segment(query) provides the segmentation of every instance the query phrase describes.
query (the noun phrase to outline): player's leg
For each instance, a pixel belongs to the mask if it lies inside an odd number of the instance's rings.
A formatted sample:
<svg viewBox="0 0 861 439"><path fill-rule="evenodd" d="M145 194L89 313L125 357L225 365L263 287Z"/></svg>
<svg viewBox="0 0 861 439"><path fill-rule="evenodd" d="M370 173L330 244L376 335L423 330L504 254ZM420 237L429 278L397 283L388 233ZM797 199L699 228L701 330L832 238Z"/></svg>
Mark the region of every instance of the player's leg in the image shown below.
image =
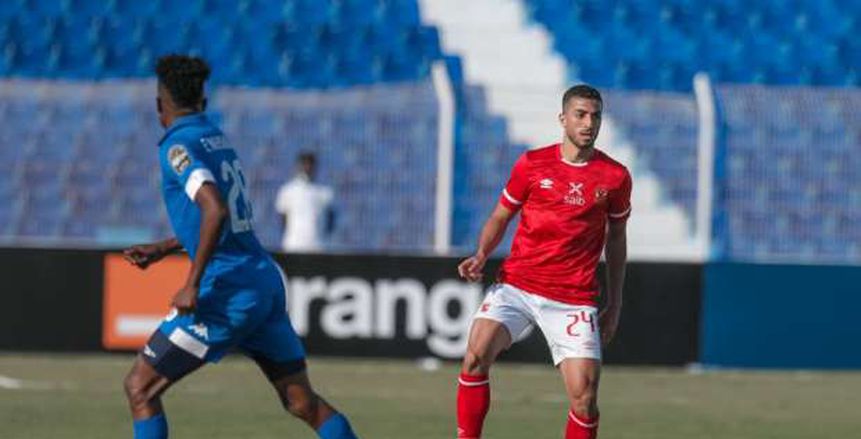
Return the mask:
<svg viewBox="0 0 861 439"><path fill-rule="evenodd" d="M167 422L163 410L160 398L161 394L170 386L171 382L166 378L157 373L139 354L124 381L124 388L133 420L133 433L135 439L159 439L167 437Z"/></svg>
<svg viewBox="0 0 861 439"><path fill-rule="evenodd" d="M294 330L285 309L283 295L276 296L269 319L247 336L239 345L258 365L275 389L285 409L290 413L305 422L323 439L352 439L356 437L347 419L316 393L311 386L306 370L305 352L300 340Z"/></svg>
<svg viewBox="0 0 861 439"><path fill-rule="evenodd" d="M285 409L294 416L300 419L317 432L318 436L323 439L355 439L356 437L347 418L315 392L311 385L305 366L305 360L301 359L285 362L275 362L254 354L253 358L270 381L275 389Z"/></svg>
<svg viewBox="0 0 861 439"><path fill-rule="evenodd" d="M168 426L161 402L161 395L174 383L203 365L205 351L200 351L206 346L187 333L180 326L191 323L191 316L167 320L153 335L136 358L130 371L125 378L124 387L133 420L134 439L162 439L168 437Z"/></svg>
<svg viewBox="0 0 861 439"><path fill-rule="evenodd" d="M499 354L510 346L516 337L532 324L520 307L521 302L517 292L505 285L494 285L489 291L473 320L458 382L457 399L457 424L458 438L479 438L490 406L490 390L489 371Z"/></svg>
<svg viewBox="0 0 861 439"><path fill-rule="evenodd" d="M598 425L598 417L597 396L601 363L601 348L597 314L597 308L589 306L574 306L533 296L534 307L537 311L536 319L549 344L555 364L561 372L570 406L567 414L566 439L593 439L597 437Z"/></svg>
<svg viewBox="0 0 861 439"><path fill-rule="evenodd" d="M286 277L273 260L272 270L268 270L260 280L266 284L267 297L272 300L266 320L242 340L240 346L258 365L275 389L285 409L315 430L321 439L355 439L356 437L346 417L335 409L314 391L307 374L304 348L286 312L286 300L287 282Z"/></svg>
<svg viewBox="0 0 861 439"><path fill-rule="evenodd" d="M599 415L597 400L601 364L598 360L583 358L570 358L563 360L558 367L563 377L570 406L566 427L565 439L592 439L597 438Z"/></svg>

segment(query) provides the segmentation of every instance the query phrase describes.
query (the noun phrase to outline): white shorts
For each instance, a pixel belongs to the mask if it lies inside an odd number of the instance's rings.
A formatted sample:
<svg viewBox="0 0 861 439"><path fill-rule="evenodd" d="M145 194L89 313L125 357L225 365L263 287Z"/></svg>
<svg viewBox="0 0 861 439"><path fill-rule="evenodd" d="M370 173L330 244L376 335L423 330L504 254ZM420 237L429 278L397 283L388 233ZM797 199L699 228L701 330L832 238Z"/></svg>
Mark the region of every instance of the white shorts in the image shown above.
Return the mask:
<svg viewBox="0 0 861 439"><path fill-rule="evenodd" d="M552 300L538 295L527 293L509 284L493 284L472 320L481 318L493 320L501 323L508 329L513 343L527 336L534 326L538 326L544 335L552 354L554 365L559 365L565 358L584 358L601 360L601 342L597 308L593 306L573 305Z"/></svg>

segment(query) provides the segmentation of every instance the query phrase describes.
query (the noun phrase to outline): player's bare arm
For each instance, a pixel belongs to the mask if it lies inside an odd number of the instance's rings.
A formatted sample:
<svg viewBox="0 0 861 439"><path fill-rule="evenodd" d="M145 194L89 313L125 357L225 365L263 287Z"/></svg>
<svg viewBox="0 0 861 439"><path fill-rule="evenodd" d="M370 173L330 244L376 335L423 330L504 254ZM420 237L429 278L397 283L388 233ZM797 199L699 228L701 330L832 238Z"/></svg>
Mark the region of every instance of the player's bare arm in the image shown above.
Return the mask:
<svg viewBox="0 0 861 439"><path fill-rule="evenodd" d="M606 303L600 314L599 319L603 345L608 345L613 338L617 329L622 306L622 294L625 275L627 254L626 231L626 221L609 222L605 252L607 279Z"/></svg>
<svg viewBox="0 0 861 439"><path fill-rule="evenodd" d="M458 267L458 272L461 277L469 281L476 282L482 279L482 272L488 256L494 251L502 239L509 223L516 213L500 203L498 203L483 227L480 235L478 247L474 255L462 261Z"/></svg>
<svg viewBox="0 0 861 439"><path fill-rule="evenodd" d="M228 215L228 210L217 189L212 183L204 183L195 195L195 200L201 211L200 244L194 259L185 284L175 295L172 304L180 313L187 313L194 310L204 269L215 251L221 232L222 227Z"/></svg>
<svg viewBox="0 0 861 439"><path fill-rule="evenodd" d="M170 238L156 243L136 245L126 249L123 252L124 257L127 261L141 269L145 269L152 264L157 262L166 256L182 250L182 246L176 238Z"/></svg>

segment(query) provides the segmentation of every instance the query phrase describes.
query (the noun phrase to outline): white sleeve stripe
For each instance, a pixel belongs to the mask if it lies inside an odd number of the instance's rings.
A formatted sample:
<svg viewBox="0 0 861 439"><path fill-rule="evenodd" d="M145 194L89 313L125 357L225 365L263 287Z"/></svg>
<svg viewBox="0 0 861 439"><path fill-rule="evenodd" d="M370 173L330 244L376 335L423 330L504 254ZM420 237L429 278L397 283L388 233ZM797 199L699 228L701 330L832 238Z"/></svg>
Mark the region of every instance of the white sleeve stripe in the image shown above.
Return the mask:
<svg viewBox="0 0 861 439"><path fill-rule="evenodd" d="M477 382L471 382L458 378L459 385L460 384L464 386L470 387L474 387L481 386L488 384L490 380L486 380Z"/></svg>
<svg viewBox="0 0 861 439"><path fill-rule="evenodd" d="M185 191L189 198L194 201L196 193L205 182L215 182L214 176L212 174L208 169L198 168L191 172L185 186Z"/></svg>
<svg viewBox="0 0 861 439"><path fill-rule="evenodd" d="M607 215L611 218L620 218L625 216L630 213L631 209L630 205L626 210L620 213L610 213Z"/></svg>
<svg viewBox="0 0 861 439"><path fill-rule="evenodd" d="M507 189L503 189L503 194L506 199L512 203L516 205L519 205L523 203L510 195L507 191Z"/></svg>

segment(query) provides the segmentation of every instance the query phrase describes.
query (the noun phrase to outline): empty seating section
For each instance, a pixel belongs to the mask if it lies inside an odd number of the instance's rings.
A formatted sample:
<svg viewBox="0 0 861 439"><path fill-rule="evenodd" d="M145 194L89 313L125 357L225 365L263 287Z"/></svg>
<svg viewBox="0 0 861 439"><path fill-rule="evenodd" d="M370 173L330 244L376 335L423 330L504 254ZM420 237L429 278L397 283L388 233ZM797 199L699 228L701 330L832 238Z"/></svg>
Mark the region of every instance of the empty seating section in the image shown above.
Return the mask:
<svg viewBox="0 0 861 439"><path fill-rule="evenodd" d="M437 106L434 91L429 81L409 84L383 84L366 88L337 91L276 92L269 90L222 89L214 102L221 113L224 129L240 153L250 178L249 187L255 208L256 228L261 239L270 247L277 247L282 233L281 222L273 207L276 191L296 170L296 157L301 150L314 151L319 158L319 180L334 187L337 224L332 241L332 250L397 250L427 251L432 248L436 172Z"/></svg>
<svg viewBox="0 0 861 439"><path fill-rule="evenodd" d="M0 158L0 241L101 245L168 236L170 232L160 198L156 145L160 132L154 109L153 60L168 52L197 53L212 62L211 113L232 140L248 172L257 230L265 245L278 248L282 223L273 209L275 192L294 173L296 153L306 149L318 153L320 179L335 188L338 219L332 249L339 251L427 251L433 247L438 107L429 75L430 63L443 58L436 29L422 25L416 0L191 0L178 3L168 0L0 0ZM727 260L861 262L861 93L858 88L787 87L783 85L861 86L861 2L857 0L631 0L525 0L532 18L549 28L556 48L570 63L572 76L603 88L607 114L637 153L637 161L658 175L667 198L694 218L697 186L697 112L690 85L694 72L707 71L717 87L721 123L714 236L720 256ZM458 68L452 68L457 108L452 244L458 250L473 249L482 224L495 204L513 163L527 147L510 143L506 120L489 113L483 88L464 84ZM734 83L759 83L777 86L768 88ZM500 249L507 249L513 226ZM451 68L459 59L446 57Z"/></svg>
<svg viewBox="0 0 861 439"><path fill-rule="evenodd" d="M427 250L432 247L436 166L437 106L432 85L426 81L406 84L388 84L328 92L219 88L212 101L215 113L238 152L249 175L249 190L255 209L256 230L267 247L278 248L281 235L281 222L273 207L276 189L294 174L296 156L301 149L317 152L320 162L320 180L335 187L338 224L333 241L335 250ZM143 239L170 236L159 191L160 178L155 146L160 136L152 96L155 85L152 81L131 81L88 85L11 80L0 82L0 116L5 122L0 159L5 177L0 180L0 201L5 206L0 217L3 238L22 242L32 238L42 242L60 240L95 245L126 241L139 236Z"/></svg>
<svg viewBox="0 0 861 439"><path fill-rule="evenodd" d="M861 31L861 3L857 0L627 0L525 0L533 18L547 27L554 36L555 48L570 62L575 76L599 86L632 89L691 90L692 75L697 71L707 71L717 82L818 85L861 85L861 40L857 37Z"/></svg>
<svg viewBox="0 0 861 439"><path fill-rule="evenodd" d="M421 25L416 2L412 0L183 0L181 7L171 0L38 0L6 0L0 8L0 74L7 76L54 77L86 79L151 76L153 63L158 56L171 52L199 54L216 66L214 82L226 84L327 88L381 82L417 80L427 76L430 62L441 57L436 28Z"/></svg>
<svg viewBox="0 0 861 439"><path fill-rule="evenodd" d="M678 93L659 93L640 91L609 90L603 93L606 104L605 110L614 124L635 145L638 166L643 166L654 172L660 180L664 195L672 202L683 208L688 218L695 219L697 191L697 152L698 118L696 104L693 95Z"/></svg>
<svg viewBox="0 0 861 439"><path fill-rule="evenodd" d="M721 235L724 255L733 260L861 263L861 158L858 153L861 142L861 93L858 89L824 89L766 88L751 86L725 86L718 89L725 126L725 177L719 183L724 189L717 207L724 220L719 222L725 229L716 231Z"/></svg>
<svg viewBox="0 0 861 439"><path fill-rule="evenodd" d="M460 140L455 159L454 205L452 239L453 246L465 251L474 249L482 226L497 202L502 190L506 183L511 168L520 154L527 150L525 145L512 145L506 134L507 130L505 119L487 113L486 95L481 87L464 87ZM499 245L499 251L507 253L514 228L510 226L507 238Z"/></svg>

